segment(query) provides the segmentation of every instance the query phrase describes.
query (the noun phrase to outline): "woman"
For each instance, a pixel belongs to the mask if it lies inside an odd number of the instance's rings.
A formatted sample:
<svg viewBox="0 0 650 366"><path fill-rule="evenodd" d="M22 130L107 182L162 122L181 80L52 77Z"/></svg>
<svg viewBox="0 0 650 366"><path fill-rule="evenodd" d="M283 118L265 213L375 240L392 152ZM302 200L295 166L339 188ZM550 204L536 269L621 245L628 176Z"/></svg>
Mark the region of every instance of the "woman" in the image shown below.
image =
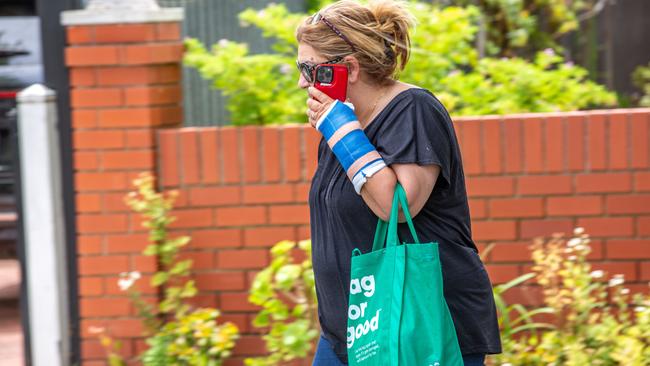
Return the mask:
<svg viewBox="0 0 650 366"><path fill-rule="evenodd" d="M486 354L502 352L491 284L471 237L469 209L459 148L450 117L442 104L428 91L396 80L397 72L405 67L409 57L410 40L408 32L414 18L400 3L393 1L376 2L365 6L349 0L344 0L328 6L298 26L296 36L299 43L297 64L301 72L299 86L309 92L307 113L310 124L324 134L318 149L318 167L313 179L309 196L313 260L322 334L314 361L315 366L342 365L346 363L346 330L351 251L359 245L363 253L371 250L377 217L388 220L396 182L404 187L415 226L423 242L439 241L445 296L453 319L465 365L483 365ZM337 63L346 65L349 71L347 96L354 109L334 100L313 87L314 64ZM400 238L410 238L408 230L400 226ZM337 142L347 149L332 149Z"/></svg>

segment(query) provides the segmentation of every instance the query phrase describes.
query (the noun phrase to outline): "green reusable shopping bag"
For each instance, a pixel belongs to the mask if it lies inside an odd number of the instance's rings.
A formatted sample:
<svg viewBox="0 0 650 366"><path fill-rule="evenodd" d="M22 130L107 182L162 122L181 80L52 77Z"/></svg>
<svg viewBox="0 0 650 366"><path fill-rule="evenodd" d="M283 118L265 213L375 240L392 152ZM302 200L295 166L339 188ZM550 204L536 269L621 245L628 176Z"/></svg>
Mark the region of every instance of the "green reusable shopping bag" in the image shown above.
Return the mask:
<svg viewBox="0 0 650 366"><path fill-rule="evenodd" d="M351 262L351 274L347 336L348 358L349 365L378 366L462 366L463 362L453 322L443 294L443 284L437 243L419 243L407 205L406 195L399 182L396 187L389 223L379 220L376 230L372 252L363 255L358 249L354 249ZM399 204L401 206L415 244L399 243L397 231Z"/></svg>

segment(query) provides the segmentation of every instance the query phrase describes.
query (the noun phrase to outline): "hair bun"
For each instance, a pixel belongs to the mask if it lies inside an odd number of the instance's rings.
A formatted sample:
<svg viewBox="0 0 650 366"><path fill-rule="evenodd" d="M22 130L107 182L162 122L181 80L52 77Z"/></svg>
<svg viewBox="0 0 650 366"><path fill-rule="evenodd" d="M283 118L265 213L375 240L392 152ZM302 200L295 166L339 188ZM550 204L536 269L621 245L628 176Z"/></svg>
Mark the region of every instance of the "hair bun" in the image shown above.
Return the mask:
<svg viewBox="0 0 650 366"><path fill-rule="evenodd" d="M373 1L368 5L368 9L372 12L377 22L377 30L392 37L394 33L405 29L407 30L414 22L414 20L401 1L377 0L378 1Z"/></svg>
<svg viewBox="0 0 650 366"><path fill-rule="evenodd" d="M385 53L389 60L398 61L400 70L405 66L408 60L410 44L409 30L415 23L415 19L411 13L407 10L407 5L403 1L387 0L376 0L369 3L368 8L372 13L377 22L376 32L381 34L388 43Z"/></svg>

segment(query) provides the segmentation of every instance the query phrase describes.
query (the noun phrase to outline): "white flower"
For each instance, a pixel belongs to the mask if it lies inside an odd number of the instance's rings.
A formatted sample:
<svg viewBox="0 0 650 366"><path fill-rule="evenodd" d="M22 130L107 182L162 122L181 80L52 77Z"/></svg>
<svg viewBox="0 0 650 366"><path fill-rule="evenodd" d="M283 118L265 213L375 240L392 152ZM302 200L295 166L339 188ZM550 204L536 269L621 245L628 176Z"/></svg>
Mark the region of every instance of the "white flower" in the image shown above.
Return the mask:
<svg viewBox="0 0 650 366"><path fill-rule="evenodd" d="M551 48L547 48L543 51L546 55L550 56L554 56L555 54L554 50Z"/></svg>
<svg viewBox="0 0 650 366"><path fill-rule="evenodd" d="M601 270L591 271L590 276L593 278L602 278L604 275L604 271Z"/></svg>
<svg viewBox="0 0 650 366"><path fill-rule="evenodd" d="M566 61L564 65L568 68L570 68L574 67L574 62L570 61L567 62Z"/></svg>
<svg viewBox="0 0 650 366"><path fill-rule="evenodd" d="M583 227L578 227L574 229L574 235L579 236L577 235L582 235L585 231Z"/></svg>
<svg viewBox="0 0 650 366"><path fill-rule="evenodd" d="M121 291L126 291L133 285L134 281L130 278L123 278L118 280L118 287L119 287Z"/></svg>
<svg viewBox="0 0 650 366"><path fill-rule="evenodd" d="M577 238L572 238L574 239L569 240L567 244L567 246L572 247L574 247L580 244L581 244L581 239Z"/></svg>
<svg viewBox="0 0 650 366"><path fill-rule="evenodd" d="M120 278L118 281L118 287L119 287L121 291L126 291L133 286L133 285L137 280L141 278L141 274L137 271L132 271L134 272L124 272L120 273Z"/></svg>
<svg viewBox="0 0 650 366"><path fill-rule="evenodd" d="M218 45L221 47L224 47L228 45L229 41L226 39L221 39L218 41Z"/></svg>
<svg viewBox="0 0 650 366"><path fill-rule="evenodd" d="M622 274L618 274L608 281L610 282L608 283L610 287L614 287L622 284L625 282L624 277Z"/></svg>
<svg viewBox="0 0 650 366"><path fill-rule="evenodd" d="M621 290L621 294L626 295L630 293L630 290L628 288L624 288Z"/></svg>
<svg viewBox="0 0 650 366"><path fill-rule="evenodd" d="M646 307L642 306L638 306L637 308L636 306L634 310L637 312L642 312L646 310Z"/></svg>
<svg viewBox="0 0 650 366"><path fill-rule="evenodd" d="M570 255L567 259L571 261L573 261L577 259L577 257L573 255L571 257Z"/></svg>

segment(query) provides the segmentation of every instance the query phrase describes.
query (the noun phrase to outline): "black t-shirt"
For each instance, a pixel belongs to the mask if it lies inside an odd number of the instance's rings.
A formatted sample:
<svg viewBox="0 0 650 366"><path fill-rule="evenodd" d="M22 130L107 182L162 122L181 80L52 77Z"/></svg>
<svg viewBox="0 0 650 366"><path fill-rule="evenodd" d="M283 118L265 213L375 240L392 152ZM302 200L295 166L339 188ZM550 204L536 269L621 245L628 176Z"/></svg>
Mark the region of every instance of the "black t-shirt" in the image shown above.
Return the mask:
<svg viewBox="0 0 650 366"><path fill-rule="evenodd" d="M490 354L502 352L491 284L471 237L470 218L460 151L451 120L444 106L427 90L414 88L400 92L363 131L388 165L396 163L434 164L440 167L441 171L430 197L413 221L421 242L439 242L444 292L456 329L462 354ZM319 318L324 335L332 343L339 358L346 362L346 333L351 257L352 250L357 247L364 253L371 251L377 218L357 193L330 148L321 138L318 153L318 166L312 181L309 197L313 266L315 275ZM411 237L405 224L399 224L399 237L411 242Z"/></svg>

